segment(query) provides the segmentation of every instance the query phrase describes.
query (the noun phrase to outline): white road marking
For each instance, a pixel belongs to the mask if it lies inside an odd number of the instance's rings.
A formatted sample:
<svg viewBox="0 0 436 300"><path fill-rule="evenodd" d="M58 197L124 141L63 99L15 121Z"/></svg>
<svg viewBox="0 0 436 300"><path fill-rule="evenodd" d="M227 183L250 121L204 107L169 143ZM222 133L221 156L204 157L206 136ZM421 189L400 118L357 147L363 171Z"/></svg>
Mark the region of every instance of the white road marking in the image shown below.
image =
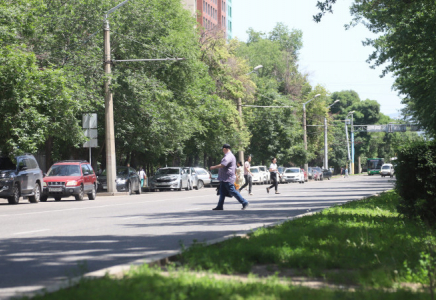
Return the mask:
<svg viewBox="0 0 436 300"><path fill-rule="evenodd" d="M40 229L42 230L38 230L28 231L15 233L12 235L19 235L30 234L40 232L48 231L51 229Z"/></svg>
<svg viewBox="0 0 436 300"><path fill-rule="evenodd" d="M194 208L192 209L184 209L187 211L195 210L199 210L203 208Z"/></svg>
<svg viewBox="0 0 436 300"><path fill-rule="evenodd" d="M126 220L139 218L139 216L135 216L137 217L129 217L123 218L120 220Z"/></svg>

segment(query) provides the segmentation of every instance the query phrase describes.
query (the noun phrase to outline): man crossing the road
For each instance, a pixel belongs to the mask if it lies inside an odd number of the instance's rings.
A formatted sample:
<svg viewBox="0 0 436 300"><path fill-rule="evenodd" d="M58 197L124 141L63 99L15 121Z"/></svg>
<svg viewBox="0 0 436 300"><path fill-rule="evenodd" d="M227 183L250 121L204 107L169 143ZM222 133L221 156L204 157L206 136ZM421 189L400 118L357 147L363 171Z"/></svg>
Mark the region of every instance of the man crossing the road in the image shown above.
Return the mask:
<svg viewBox="0 0 436 300"><path fill-rule="evenodd" d="M229 144L223 144L222 148L224 155L223 160L222 158L221 163L215 166L211 166L210 169L219 169L218 174L218 180L220 181L219 192L219 201L217 205L213 210L223 210L224 201L226 196L232 196L236 198L242 205L242 210L244 210L248 207L249 203L248 201L244 199L236 189L234 185L236 178L235 172L236 168L236 159L232 152Z"/></svg>

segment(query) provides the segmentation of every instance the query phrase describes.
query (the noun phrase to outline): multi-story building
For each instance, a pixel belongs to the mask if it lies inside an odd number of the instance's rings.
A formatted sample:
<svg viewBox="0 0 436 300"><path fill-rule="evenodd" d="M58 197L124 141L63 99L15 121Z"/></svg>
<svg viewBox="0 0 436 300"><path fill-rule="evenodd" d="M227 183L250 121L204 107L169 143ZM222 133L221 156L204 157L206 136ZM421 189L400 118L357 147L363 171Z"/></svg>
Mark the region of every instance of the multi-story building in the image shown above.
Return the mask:
<svg viewBox="0 0 436 300"><path fill-rule="evenodd" d="M229 40L233 38L232 27L232 0L227 0L227 15L226 13L227 18L226 31L227 35L227 39Z"/></svg>
<svg viewBox="0 0 436 300"><path fill-rule="evenodd" d="M229 35L227 31L227 25L232 23L228 23L227 16L228 9L226 4L232 0L181 0L185 5L185 7L195 15L198 11L197 17L197 21L203 28L207 30L216 29L221 29L225 31L227 36Z"/></svg>

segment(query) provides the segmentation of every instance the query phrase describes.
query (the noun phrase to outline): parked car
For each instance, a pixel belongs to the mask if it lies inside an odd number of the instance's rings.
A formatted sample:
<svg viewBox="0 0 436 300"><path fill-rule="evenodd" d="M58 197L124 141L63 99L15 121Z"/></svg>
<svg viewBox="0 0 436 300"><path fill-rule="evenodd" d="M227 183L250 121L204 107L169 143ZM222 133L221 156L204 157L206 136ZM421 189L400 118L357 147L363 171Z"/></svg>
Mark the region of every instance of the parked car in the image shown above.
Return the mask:
<svg viewBox="0 0 436 300"><path fill-rule="evenodd" d="M262 184L264 180L264 175L259 168L260 167L250 167L250 171L253 175L252 176L252 183L255 184Z"/></svg>
<svg viewBox="0 0 436 300"><path fill-rule="evenodd" d="M286 168L284 172L284 180L287 182L295 182L304 183L304 174L300 168L296 167L291 167L293 168Z"/></svg>
<svg viewBox="0 0 436 300"><path fill-rule="evenodd" d="M270 174L270 173L266 166L251 166L254 168L258 168L261 174L261 181L258 183L262 184L265 184L269 182Z"/></svg>
<svg viewBox="0 0 436 300"><path fill-rule="evenodd" d="M308 179L314 179L313 176L313 171L312 167L308 167Z"/></svg>
<svg viewBox="0 0 436 300"><path fill-rule="evenodd" d="M127 192L130 196L134 191L137 194L141 194L142 191L141 186L141 181L137 172L134 168L121 166L116 166L116 190L119 192ZM107 190L107 175L106 170L102 170L104 171L97 177L98 181L98 191Z"/></svg>
<svg viewBox="0 0 436 300"><path fill-rule="evenodd" d="M59 201L63 198L67 197L74 196L76 200L83 200L85 194L87 194L89 200L95 200L97 187L97 178L91 165L85 160L67 160L65 161L60 161L52 165L43 180L43 193L41 197L41 201L44 202L49 198L53 198L57 201Z"/></svg>
<svg viewBox="0 0 436 300"><path fill-rule="evenodd" d="M331 170L325 169L323 169L322 172L323 179L328 179L329 181L332 177L332 173Z"/></svg>
<svg viewBox="0 0 436 300"><path fill-rule="evenodd" d="M279 183L288 183L285 180L283 175L284 171L286 168L282 166L279 166L278 169L279 179Z"/></svg>
<svg viewBox="0 0 436 300"><path fill-rule="evenodd" d="M0 198L6 198L9 204L18 204L20 197L28 197L29 202L36 203L40 201L43 179L43 173L39 167L37 162L34 156L30 154L13 157L16 164L8 157L0 157Z"/></svg>
<svg viewBox="0 0 436 300"><path fill-rule="evenodd" d="M380 173L381 177L390 176L390 178L393 178L394 174L394 168L392 164L383 164L381 168Z"/></svg>
<svg viewBox="0 0 436 300"><path fill-rule="evenodd" d="M197 190L202 188L206 185L210 185L211 181L211 174L206 170L202 168L194 168L190 167L192 168L184 168L186 171L186 169L190 169L188 173L190 176L191 183L191 187L196 189Z"/></svg>
<svg viewBox="0 0 436 300"><path fill-rule="evenodd" d="M187 174L189 185L189 190L192 190L193 188L193 187L195 176L196 175L192 174L196 172L190 167L184 167L183 169L186 174Z"/></svg>
<svg viewBox="0 0 436 300"><path fill-rule="evenodd" d="M306 182L308 182L308 176L307 172L303 169L300 170L303 172L304 180Z"/></svg>
<svg viewBox="0 0 436 300"><path fill-rule="evenodd" d="M184 188L184 189L189 190L190 188L190 183L188 179L188 176L184 170L180 167L166 167L164 168L160 168L156 173L151 179L149 184L151 192L157 189L161 190L168 189L176 189L180 191Z"/></svg>
<svg viewBox="0 0 436 300"><path fill-rule="evenodd" d="M212 187L217 186L219 185L218 174L218 169L214 169L210 171L211 175L211 182L210 184Z"/></svg>
<svg viewBox="0 0 436 300"><path fill-rule="evenodd" d="M323 172L321 168L319 167L312 167L312 170L317 172L318 173L315 179L316 180L320 180L322 181L324 179L323 174Z"/></svg>

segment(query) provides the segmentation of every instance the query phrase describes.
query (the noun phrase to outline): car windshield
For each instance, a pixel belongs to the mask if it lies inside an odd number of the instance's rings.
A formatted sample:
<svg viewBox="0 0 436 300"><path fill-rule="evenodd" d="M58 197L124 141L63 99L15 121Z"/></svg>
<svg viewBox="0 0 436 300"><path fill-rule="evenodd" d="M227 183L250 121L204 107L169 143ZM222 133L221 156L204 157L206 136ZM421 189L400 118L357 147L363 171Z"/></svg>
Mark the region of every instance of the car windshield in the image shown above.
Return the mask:
<svg viewBox="0 0 436 300"><path fill-rule="evenodd" d="M210 173L214 175L218 174L218 170L217 169L213 169L209 171L212 172Z"/></svg>
<svg viewBox="0 0 436 300"><path fill-rule="evenodd" d="M266 171L266 168L264 167L260 167L258 168L262 171Z"/></svg>
<svg viewBox="0 0 436 300"><path fill-rule="evenodd" d="M285 173L299 173L300 172L299 169L287 169L286 168Z"/></svg>
<svg viewBox="0 0 436 300"><path fill-rule="evenodd" d="M168 168L164 168L166 169L159 169L156 174L157 175L177 175L181 172L180 171L179 169Z"/></svg>
<svg viewBox="0 0 436 300"><path fill-rule="evenodd" d="M259 173L259 169L257 168L250 168L251 173Z"/></svg>
<svg viewBox="0 0 436 300"><path fill-rule="evenodd" d="M382 169L390 169L390 166L383 166Z"/></svg>
<svg viewBox="0 0 436 300"><path fill-rule="evenodd" d="M129 173L128 167L118 167L116 173L117 171L117 176L127 176Z"/></svg>
<svg viewBox="0 0 436 300"><path fill-rule="evenodd" d="M16 165L12 162L10 158L6 157L0 157L0 170L14 170L16 169Z"/></svg>
<svg viewBox="0 0 436 300"><path fill-rule="evenodd" d="M53 165L50 169L47 174L48 177L55 176L81 176L80 168L79 165Z"/></svg>
<svg viewBox="0 0 436 300"><path fill-rule="evenodd" d="M313 170L320 172L321 170L322 169L318 167L314 167L316 168L313 168Z"/></svg>

